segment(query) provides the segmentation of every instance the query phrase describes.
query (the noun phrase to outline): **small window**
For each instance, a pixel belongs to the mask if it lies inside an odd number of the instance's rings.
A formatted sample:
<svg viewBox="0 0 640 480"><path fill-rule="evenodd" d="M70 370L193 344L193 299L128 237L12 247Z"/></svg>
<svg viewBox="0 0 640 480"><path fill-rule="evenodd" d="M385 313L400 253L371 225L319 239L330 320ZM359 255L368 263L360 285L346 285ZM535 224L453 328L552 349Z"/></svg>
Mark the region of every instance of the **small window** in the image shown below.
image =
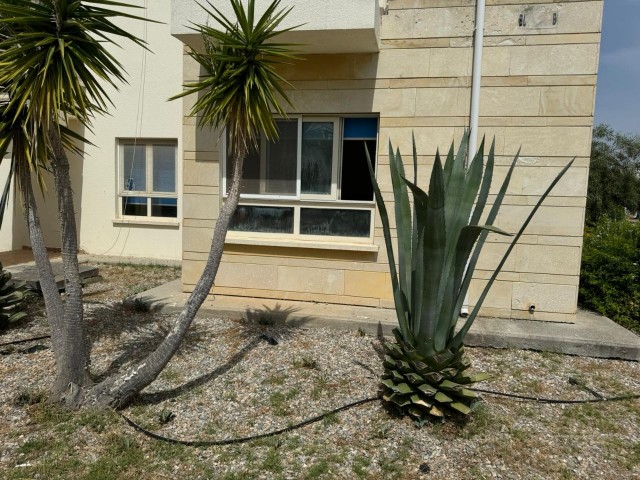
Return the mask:
<svg viewBox="0 0 640 480"><path fill-rule="evenodd" d="M120 169L119 214L123 216L177 218L178 200L177 196L176 179L177 145L175 141L141 140L121 140L119 146Z"/></svg>

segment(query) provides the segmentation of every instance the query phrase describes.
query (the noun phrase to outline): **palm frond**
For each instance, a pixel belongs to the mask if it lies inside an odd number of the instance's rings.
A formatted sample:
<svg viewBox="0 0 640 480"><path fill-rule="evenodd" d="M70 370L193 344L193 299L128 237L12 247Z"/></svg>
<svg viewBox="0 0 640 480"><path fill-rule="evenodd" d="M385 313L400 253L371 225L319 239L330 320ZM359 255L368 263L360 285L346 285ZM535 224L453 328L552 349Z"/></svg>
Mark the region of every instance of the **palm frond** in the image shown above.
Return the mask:
<svg viewBox="0 0 640 480"><path fill-rule="evenodd" d="M191 27L202 35L204 42L204 52L190 50L189 55L201 66L205 73L199 80L185 84L184 91L171 99L176 99L195 94L199 94L190 114L198 117L199 125L227 129L231 152L246 151L251 147L257 147L259 132L272 141L278 135L274 114L286 116L283 104L291 104L282 85L289 83L276 72L277 65L298 59L291 44L265 42L292 28L277 29L291 9L279 9L280 0L273 1L260 17L256 17L255 0L249 0L246 10L241 0L230 0L235 16L235 20L227 19L211 1L201 6L219 26L195 25Z"/></svg>
<svg viewBox="0 0 640 480"><path fill-rule="evenodd" d="M51 122L57 123L61 115L69 114L76 117L83 123L89 125L93 114L106 108L111 104L105 85L118 89L119 82L126 82L123 65L106 49L106 43L116 44L117 39L130 41L146 49L146 43L113 22L113 18L120 17L144 20L144 18L113 9L116 7L132 7L126 3L104 0L62 2L58 1L44 2L22 0L0 3L0 32L11 32L11 35L0 35L0 84L5 85L10 98L10 106L18 116L26 112L26 121L36 121L46 130Z"/></svg>

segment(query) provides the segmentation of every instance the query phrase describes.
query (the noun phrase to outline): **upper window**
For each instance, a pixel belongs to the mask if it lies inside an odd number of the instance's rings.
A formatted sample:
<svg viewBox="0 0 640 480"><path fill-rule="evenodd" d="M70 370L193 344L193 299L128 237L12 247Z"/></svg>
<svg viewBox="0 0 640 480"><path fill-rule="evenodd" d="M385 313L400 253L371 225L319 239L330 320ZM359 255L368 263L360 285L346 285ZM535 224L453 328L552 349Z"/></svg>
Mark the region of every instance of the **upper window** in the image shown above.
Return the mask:
<svg viewBox="0 0 640 480"><path fill-rule="evenodd" d="M136 140L120 140L119 149L120 189L119 193L120 215L124 216L177 218L177 208L178 204L176 183L177 143L173 141L155 140Z"/></svg>
<svg viewBox="0 0 640 480"><path fill-rule="evenodd" d="M307 236L332 236L370 239L372 234L373 191L367 164L367 150L375 168L377 144L378 117L324 117L300 116L276 121L280 136L274 143L261 137L258 148L249 153L244 163L240 205L237 209L230 226L231 231ZM232 173L232 162L228 155L223 179L224 191L228 191Z"/></svg>

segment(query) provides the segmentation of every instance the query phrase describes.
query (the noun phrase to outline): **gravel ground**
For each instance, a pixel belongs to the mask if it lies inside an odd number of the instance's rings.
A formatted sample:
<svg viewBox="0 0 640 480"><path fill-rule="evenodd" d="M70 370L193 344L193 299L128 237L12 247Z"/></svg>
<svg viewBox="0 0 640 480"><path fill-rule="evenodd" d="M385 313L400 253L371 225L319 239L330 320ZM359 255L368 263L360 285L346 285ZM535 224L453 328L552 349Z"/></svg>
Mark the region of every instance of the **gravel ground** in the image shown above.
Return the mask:
<svg viewBox="0 0 640 480"><path fill-rule="evenodd" d="M640 478L640 401L577 405L546 405L485 395L485 404L466 421L454 419L417 428L409 419L395 418L377 402L362 405L284 435L234 446L199 448L173 446L151 440L132 430L114 413L85 412L69 413L40 401L51 379L54 358L46 340L12 348L0 348L0 478L269 478L510 479L603 479ZM381 363L374 349L377 339L357 332L340 332L327 329L308 330L204 316L197 318L179 353L150 387L123 414L163 435L185 439L222 439L256 434L290 425L349 402L375 395ZM167 330L174 317L124 310L120 302L124 296L177 277L179 271L167 268L100 265L105 282L87 287L86 318L93 344L92 372L99 379L147 354ZM575 376L606 396L640 392L640 364L524 351L468 348L475 369L495 375L482 388L533 395L571 399L594 398L567 380ZM47 333L46 320L37 314L31 320L0 336L0 342ZM176 416L164 425L160 419L163 410ZM263 339L265 334L278 340L274 346ZM31 307L36 314L41 307L36 304Z"/></svg>

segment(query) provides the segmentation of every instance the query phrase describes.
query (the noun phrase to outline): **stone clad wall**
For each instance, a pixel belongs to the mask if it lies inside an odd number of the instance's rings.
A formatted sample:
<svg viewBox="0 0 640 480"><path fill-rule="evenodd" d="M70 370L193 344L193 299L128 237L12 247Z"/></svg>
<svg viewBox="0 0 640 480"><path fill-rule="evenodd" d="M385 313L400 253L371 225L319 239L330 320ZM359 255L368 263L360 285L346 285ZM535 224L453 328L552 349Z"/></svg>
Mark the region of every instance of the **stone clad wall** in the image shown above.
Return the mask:
<svg viewBox="0 0 640 480"><path fill-rule="evenodd" d="M535 320L571 321L575 318L603 1L488 0L481 100L480 134L496 141L497 162L493 191L495 195L513 157L521 146L522 153L496 225L515 232L550 181L571 158L576 157L574 165L542 207L507 262L484 305L483 315L531 319L528 309L533 303L536 307ZM426 185L436 149L447 150L452 140L458 142L468 124L475 0L388 0L389 12L382 17L380 54L312 55L281 72L296 87L290 93L295 109L291 113L320 114L380 113L378 178L387 201L392 199L387 156L389 139L410 160L412 131L416 138L419 161L419 183ZM228 245L214 292L221 294L390 307L392 303L380 221L376 214L374 243L380 247L378 252L238 245ZM183 286L189 292L200 274L209 244L219 204L219 142L216 134L195 129L195 119L184 116L184 189ZM502 238L490 236L470 290L472 305L507 245ZM185 55L185 79L198 76L192 61ZM520 27L517 20L524 11L530 26ZM544 22L555 12L558 25L548 27ZM185 101L185 116L190 108L190 100Z"/></svg>

